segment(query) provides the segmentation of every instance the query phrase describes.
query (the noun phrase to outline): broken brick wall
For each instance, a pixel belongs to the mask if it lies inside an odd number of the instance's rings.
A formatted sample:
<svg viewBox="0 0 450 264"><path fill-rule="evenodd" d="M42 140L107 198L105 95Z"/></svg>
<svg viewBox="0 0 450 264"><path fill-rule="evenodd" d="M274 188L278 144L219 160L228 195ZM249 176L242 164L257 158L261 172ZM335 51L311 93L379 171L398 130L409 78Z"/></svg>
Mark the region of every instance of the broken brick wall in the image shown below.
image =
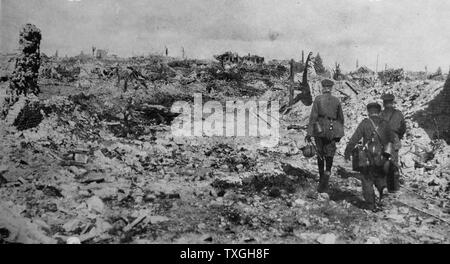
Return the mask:
<svg viewBox="0 0 450 264"><path fill-rule="evenodd" d="M42 108L39 101L36 97L32 98L32 97L26 98L28 97L21 97L9 110L5 120L7 124L15 126L20 131L36 127L40 124L44 117L41 111Z"/></svg>

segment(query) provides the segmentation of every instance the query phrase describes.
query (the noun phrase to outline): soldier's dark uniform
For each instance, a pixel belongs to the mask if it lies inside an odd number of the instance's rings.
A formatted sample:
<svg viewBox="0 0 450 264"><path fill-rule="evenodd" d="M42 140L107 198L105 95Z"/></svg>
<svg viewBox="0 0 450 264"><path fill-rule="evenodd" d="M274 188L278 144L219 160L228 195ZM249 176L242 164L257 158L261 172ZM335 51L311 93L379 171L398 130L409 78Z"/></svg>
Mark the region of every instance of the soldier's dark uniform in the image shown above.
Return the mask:
<svg viewBox="0 0 450 264"><path fill-rule="evenodd" d="M367 105L367 110L376 112L376 114L370 114L370 117L363 120L358 126L352 137L350 139L345 150L345 159L349 160L353 150L359 141L363 138L363 145L366 145L374 136L378 137L376 134L374 134L375 129L372 123L369 119L370 118L378 128L377 130L379 135L379 142L385 147L390 142L395 144L396 140L395 134L386 121L378 115L381 110L381 106L375 102ZM363 196L371 210L375 208L375 195L373 185L376 185L377 189L382 191L385 186L386 188L386 176L387 176L382 167L378 167L371 165L362 172L362 186Z"/></svg>
<svg viewBox="0 0 450 264"><path fill-rule="evenodd" d="M391 167L392 169L388 176L388 191L393 192L398 191L400 187L399 181L400 177L399 169L399 158L398 154L401 147L400 140L403 138L406 131L406 124L405 119L402 113L398 110L394 108L386 108L381 112L381 117L388 122L392 130L394 131L397 138L397 143L394 147L395 151L392 158L392 162L396 165ZM386 94L381 97L384 103L394 103L395 96L391 94Z"/></svg>
<svg viewBox="0 0 450 264"><path fill-rule="evenodd" d="M322 81L323 90L323 94L316 97L313 104L310 116L307 134L307 140L309 141L311 137L314 137L318 152L318 166L320 178L318 189L319 192L323 192L327 191L329 178L331 174L331 170L336 149L336 144L344 135L344 117L341 104L338 98L330 94L334 81L327 79ZM323 130L322 133L317 133L314 129L314 125L317 121Z"/></svg>

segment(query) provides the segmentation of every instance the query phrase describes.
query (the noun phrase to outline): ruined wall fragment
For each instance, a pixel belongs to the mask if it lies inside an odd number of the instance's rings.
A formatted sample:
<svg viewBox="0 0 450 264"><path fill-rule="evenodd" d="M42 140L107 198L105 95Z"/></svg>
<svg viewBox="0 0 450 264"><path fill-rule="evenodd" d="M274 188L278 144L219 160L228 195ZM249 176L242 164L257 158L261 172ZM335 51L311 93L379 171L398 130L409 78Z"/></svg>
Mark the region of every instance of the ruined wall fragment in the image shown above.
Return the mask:
<svg viewBox="0 0 450 264"><path fill-rule="evenodd" d="M20 52L16 59L15 67L10 84L10 92L12 97L21 95L25 95L32 93L36 95L39 93L38 81L40 62L41 64L40 51L41 32L35 25L27 24L21 29L19 40L19 46Z"/></svg>
<svg viewBox="0 0 450 264"><path fill-rule="evenodd" d="M5 101L0 113L3 118L7 118L11 123L19 125L23 130L29 126L27 125L22 125L30 123L27 119L28 113L24 117L23 109L28 109L28 110L24 112L29 112L29 109L33 109L39 113L39 109L36 109L34 102L32 106L28 104L32 101L25 98L38 95L40 91L38 84L39 70L41 62L40 51L41 32L34 24L26 24L20 32L19 41L19 51L20 51L15 60L15 68L12 74L6 96ZM15 107L12 107L19 101L24 102ZM16 121L20 116L21 122ZM32 120L37 119L33 117ZM41 118L40 116L37 120Z"/></svg>

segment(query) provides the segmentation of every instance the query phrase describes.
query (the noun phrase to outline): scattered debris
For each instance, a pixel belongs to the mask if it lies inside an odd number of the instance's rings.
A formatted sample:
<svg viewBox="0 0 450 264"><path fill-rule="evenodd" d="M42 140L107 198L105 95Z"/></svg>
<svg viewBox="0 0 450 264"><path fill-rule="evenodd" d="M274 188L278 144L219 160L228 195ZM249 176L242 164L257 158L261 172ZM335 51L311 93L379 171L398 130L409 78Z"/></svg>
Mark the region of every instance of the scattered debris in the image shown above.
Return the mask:
<svg viewBox="0 0 450 264"><path fill-rule="evenodd" d="M144 210L145 211L140 212L140 215L132 222L123 228L124 233L125 232L128 232L135 226L141 222L148 216L148 212Z"/></svg>
<svg viewBox="0 0 450 264"><path fill-rule="evenodd" d="M375 237L369 237L366 242L365 244L381 244L381 242L379 238Z"/></svg>
<svg viewBox="0 0 450 264"><path fill-rule="evenodd" d="M86 202L88 210L91 211L98 213L103 213L105 206L102 200L96 196L92 196L94 197L89 198Z"/></svg>
<svg viewBox="0 0 450 264"><path fill-rule="evenodd" d="M7 237L2 231L2 243L21 243L130 243L186 242L199 243L271 242L290 243L400 243L448 243L450 162L446 106L449 85L439 80L404 80L395 72L378 75L364 66L351 75L335 71L336 83L334 92L343 102L347 133L338 145L338 154L342 154L345 143L365 114L365 104L377 100L386 91L394 93L398 99L396 107L405 114L408 128L399 157L404 183L399 195L408 200L408 205L401 204L397 198L389 195L385 199L380 212L365 211L361 202L359 174L346 167L338 155L329 194L316 193L318 174L315 158L306 159L301 153L311 105L307 102L321 91L320 79L329 73L317 66L319 60L311 56L308 62L273 61L265 62L250 56L245 63L230 53L224 66L212 61L186 59L182 60L154 55L124 59L100 56L96 59L95 54L68 58L43 58L39 80L41 92L39 96L22 97L10 108L5 120L0 120L0 199L18 209L1 221L9 232ZM279 100L284 109L280 118L280 141L276 147L260 147L260 138L196 137L191 138L173 137L170 126L179 114L171 111L172 104L177 101L192 102L194 93L202 93L205 100L225 101L246 99ZM294 75L294 103L288 107L288 89L291 64ZM306 82L301 86L302 74L306 74ZM0 96L3 92L5 83L0 83Z"/></svg>
<svg viewBox="0 0 450 264"><path fill-rule="evenodd" d="M81 244L81 242L79 238L77 237L69 237L66 242L68 244Z"/></svg>
<svg viewBox="0 0 450 264"><path fill-rule="evenodd" d="M21 216L19 211L17 207L12 204L8 204L4 202L0 202L0 230L2 230L2 235L0 240L8 243L39 244L56 244L56 240L48 236L34 223L28 219Z"/></svg>
<svg viewBox="0 0 450 264"><path fill-rule="evenodd" d="M330 234L326 234L320 235L317 239L317 241L321 244L335 244L336 242L336 235L329 233Z"/></svg>

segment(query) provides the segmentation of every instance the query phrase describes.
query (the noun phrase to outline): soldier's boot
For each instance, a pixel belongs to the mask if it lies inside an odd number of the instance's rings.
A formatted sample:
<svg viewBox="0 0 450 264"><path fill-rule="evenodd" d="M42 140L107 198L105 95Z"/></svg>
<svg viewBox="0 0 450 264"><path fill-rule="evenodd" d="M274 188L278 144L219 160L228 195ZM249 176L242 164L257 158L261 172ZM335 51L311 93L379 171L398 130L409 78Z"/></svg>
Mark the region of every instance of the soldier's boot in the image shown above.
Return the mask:
<svg viewBox="0 0 450 264"><path fill-rule="evenodd" d="M320 179L319 183L318 190L319 193L323 193L328 191L328 187L329 179L331 175L331 170L333 162L333 157L324 157L324 160L322 161L325 165L325 171Z"/></svg>
<svg viewBox="0 0 450 264"><path fill-rule="evenodd" d="M379 176L374 179L374 183L377 190L378 190L379 196L378 204L382 205L382 200L384 196L384 190L387 186L387 184L386 180L387 180L385 176Z"/></svg>
<svg viewBox="0 0 450 264"><path fill-rule="evenodd" d="M393 186L395 191L399 191L400 187L400 174L398 170L396 170L394 174L394 186Z"/></svg>
<svg viewBox="0 0 450 264"><path fill-rule="evenodd" d="M325 171L321 176L319 182L318 189L316 190L320 193L324 193L328 191L328 186L329 180L331 173L330 171Z"/></svg>
<svg viewBox="0 0 450 264"><path fill-rule="evenodd" d="M324 173L325 168L325 164L324 160L320 157L318 155L317 160L318 167L319 175L321 178Z"/></svg>
<svg viewBox="0 0 450 264"><path fill-rule="evenodd" d="M317 157L318 167L319 175L319 179L322 179L324 174L325 168L325 163L323 159L319 157ZM319 181L320 183L320 180Z"/></svg>

